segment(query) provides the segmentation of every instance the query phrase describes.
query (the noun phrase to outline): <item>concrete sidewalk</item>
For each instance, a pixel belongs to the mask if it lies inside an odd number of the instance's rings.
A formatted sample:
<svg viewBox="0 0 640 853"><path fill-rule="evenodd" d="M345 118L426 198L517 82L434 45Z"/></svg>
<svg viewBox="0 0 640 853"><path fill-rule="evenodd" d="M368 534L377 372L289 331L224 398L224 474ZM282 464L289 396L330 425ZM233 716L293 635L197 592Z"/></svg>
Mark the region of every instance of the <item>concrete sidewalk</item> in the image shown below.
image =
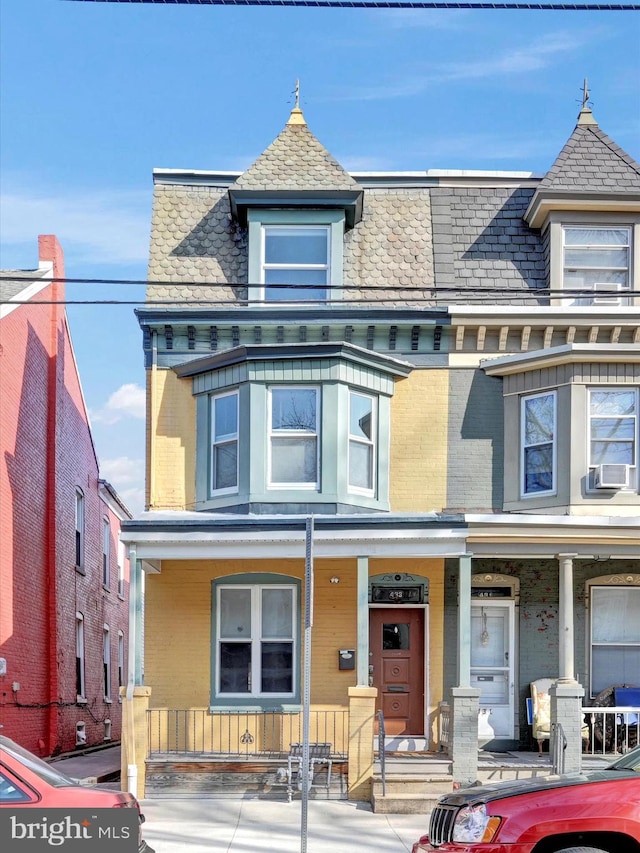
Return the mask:
<svg viewBox="0 0 640 853"><path fill-rule="evenodd" d="M292 803L254 799L203 799L162 799L142 801L141 806L146 819L143 829L145 840L158 853L284 853L299 853L303 849L301 838L301 802L295 799ZM306 853L407 853L418 838L428 830L428 815L397 815L373 814L369 805L347 801L310 801L308 811Z"/></svg>
<svg viewBox="0 0 640 853"><path fill-rule="evenodd" d="M50 763L60 771L71 777L87 783L95 783L106 782L118 776L116 787L119 787L119 781L121 754L120 744L116 744L105 747L101 747L76 754L67 754L58 758L52 759Z"/></svg>

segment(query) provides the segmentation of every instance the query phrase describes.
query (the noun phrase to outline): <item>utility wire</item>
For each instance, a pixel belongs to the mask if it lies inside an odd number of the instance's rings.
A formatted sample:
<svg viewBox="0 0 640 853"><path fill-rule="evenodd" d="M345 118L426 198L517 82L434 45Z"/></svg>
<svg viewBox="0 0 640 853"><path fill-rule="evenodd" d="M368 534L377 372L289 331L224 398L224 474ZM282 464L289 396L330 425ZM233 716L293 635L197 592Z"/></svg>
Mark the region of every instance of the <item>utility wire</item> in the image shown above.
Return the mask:
<svg viewBox="0 0 640 853"><path fill-rule="evenodd" d="M367 9L384 9L489 10L567 11L640 11L640 4L630 3L563 3L543 2L535 3L513 2L442 2L431 0L66 0L66 2L141 3L161 5L225 6L248 7L255 6L285 8L289 7Z"/></svg>

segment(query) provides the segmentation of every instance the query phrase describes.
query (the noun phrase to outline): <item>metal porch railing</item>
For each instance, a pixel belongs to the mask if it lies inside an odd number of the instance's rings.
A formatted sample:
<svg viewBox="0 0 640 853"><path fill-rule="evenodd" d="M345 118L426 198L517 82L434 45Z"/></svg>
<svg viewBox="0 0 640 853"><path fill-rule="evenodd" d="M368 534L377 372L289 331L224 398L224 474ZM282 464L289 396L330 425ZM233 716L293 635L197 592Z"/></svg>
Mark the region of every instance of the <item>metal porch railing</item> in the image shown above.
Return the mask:
<svg viewBox="0 0 640 853"><path fill-rule="evenodd" d="M287 757L292 743L302 742L302 712L287 713L275 710L253 711L218 711L200 708L196 709L151 709L147 710L149 757L176 754L237 758L270 757ZM348 746L348 711L337 710L311 710L309 739L314 742L330 743L333 757L346 757Z"/></svg>
<svg viewBox="0 0 640 853"><path fill-rule="evenodd" d="M640 743L640 708L632 707L610 707L590 706L582 708L583 718L588 730L589 738L586 752L591 755L613 755L623 753L634 747Z"/></svg>

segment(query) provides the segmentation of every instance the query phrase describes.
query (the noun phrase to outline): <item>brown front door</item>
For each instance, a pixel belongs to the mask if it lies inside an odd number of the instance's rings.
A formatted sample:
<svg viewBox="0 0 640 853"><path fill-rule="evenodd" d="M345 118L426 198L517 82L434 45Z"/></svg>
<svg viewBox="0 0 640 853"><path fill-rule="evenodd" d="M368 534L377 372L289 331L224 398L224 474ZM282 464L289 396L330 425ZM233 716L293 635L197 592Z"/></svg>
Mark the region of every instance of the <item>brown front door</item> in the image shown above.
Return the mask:
<svg viewBox="0 0 640 853"><path fill-rule="evenodd" d="M370 610L370 655L369 660L372 683L378 690L376 710L383 710L386 733L390 735L424 735L424 609L404 608L375 608Z"/></svg>

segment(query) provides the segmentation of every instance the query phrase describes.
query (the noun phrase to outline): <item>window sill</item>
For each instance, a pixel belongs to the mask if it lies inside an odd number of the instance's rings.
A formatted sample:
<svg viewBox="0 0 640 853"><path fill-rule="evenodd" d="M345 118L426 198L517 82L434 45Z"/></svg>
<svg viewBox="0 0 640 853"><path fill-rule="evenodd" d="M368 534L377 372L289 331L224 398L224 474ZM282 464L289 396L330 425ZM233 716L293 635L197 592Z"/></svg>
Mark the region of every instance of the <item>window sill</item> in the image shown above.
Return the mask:
<svg viewBox="0 0 640 853"><path fill-rule="evenodd" d="M109 592L111 591L109 586L103 583L102 586L103 591L105 592Z"/></svg>
<svg viewBox="0 0 640 853"><path fill-rule="evenodd" d="M84 567L76 565L75 567L75 571L79 574L83 575L84 576L86 575L86 571Z"/></svg>
<svg viewBox="0 0 640 853"><path fill-rule="evenodd" d="M112 704L112 699L109 697L104 696L103 699L104 703L110 705Z"/></svg>
<svg viewBox="0 0 640 853"><path fill-rule="evenodd" d="M76 704L81 705L86 705L88 704L88 700L83 696L81 696L77 695L76 700Z"/></svg>

